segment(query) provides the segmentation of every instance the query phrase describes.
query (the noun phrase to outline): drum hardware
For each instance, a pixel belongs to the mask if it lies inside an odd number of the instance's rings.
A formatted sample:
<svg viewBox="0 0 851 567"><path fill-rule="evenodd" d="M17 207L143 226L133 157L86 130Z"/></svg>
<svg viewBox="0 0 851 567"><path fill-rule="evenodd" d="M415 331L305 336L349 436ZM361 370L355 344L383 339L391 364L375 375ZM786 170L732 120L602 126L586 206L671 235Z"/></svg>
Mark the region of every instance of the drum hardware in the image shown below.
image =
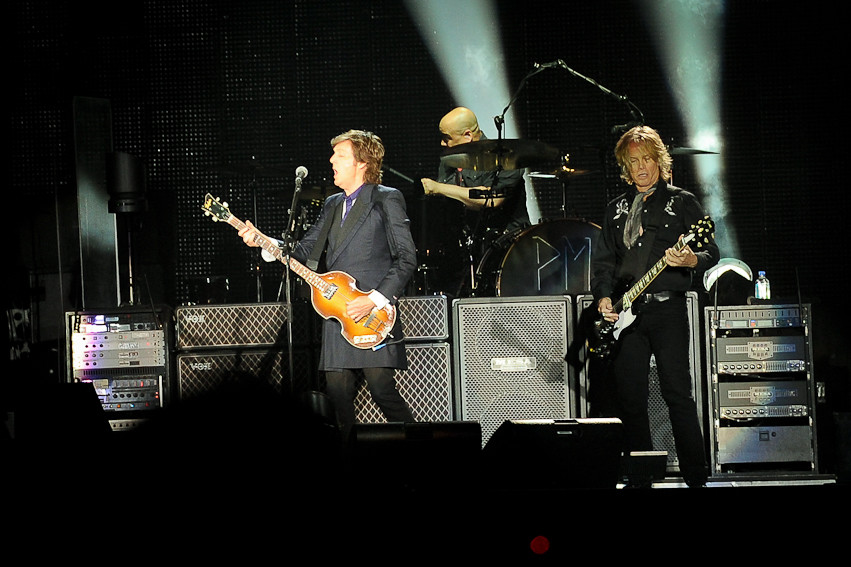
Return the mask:
<svg viewBox="0 0 851 567"><path fill-rule="evenodd" d="M570 168L565 165L555 170L540 172L542 171L530 172L529 176L535 178L552 179L556 179L560 181L565 181L577 176L584 176L592 173L592 170L581 170Z"/></svg>
<svg viewBox="0 0 851 567"><path fill-rule="evenodd" d="M562 188L562 218L568 218L568 186L571 180L575 177L587 175L594 172L590 170L570 168L570 154L565 154L562 158L562 164L556 170L531 172L529 177L537 178L556 179L561 182ZM576 211L571 211L574 216Z"/></svg>
<svg viewBox="0 0 851 567"><path fill-rule="evenodd" d="M670 155L701 155L718 154L718 152L687 147L682 147L670 145L666 146ZM668 183L673 184L673 176Z"/></svg>

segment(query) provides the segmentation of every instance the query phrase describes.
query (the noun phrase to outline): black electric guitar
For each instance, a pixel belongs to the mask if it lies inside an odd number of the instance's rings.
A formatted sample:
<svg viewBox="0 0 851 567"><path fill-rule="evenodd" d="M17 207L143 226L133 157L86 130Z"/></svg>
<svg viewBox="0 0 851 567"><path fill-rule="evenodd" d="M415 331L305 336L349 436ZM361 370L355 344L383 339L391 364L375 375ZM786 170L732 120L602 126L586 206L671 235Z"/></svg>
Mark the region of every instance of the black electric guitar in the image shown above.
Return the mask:
<svg viewBox="0 0 851 567"><path fill-rule="evenodd" d="M259 237L255 242L305 280L311 287L311 302L317 313L326 319L331 318L336 319L341 325L341 334L352 346L363 349L371 349L382 343L392 330L396 319L396 308L388 303L383 309L374 308L369 315L356 322L347 315L346 304L355 298L369 295L357 288L355 279L345 272L334 271L323 274L316 273L288 255L273 241ZM212 216L214 221L224 221L238 230L246 227L245 223L231 214L226 203L221 202L207 193L202 208L206 214Z"/></svg>
<svg viewBox="0 0 851 567"><path fill-rule="evenodd" d="M619 300L613 305L613 309L619 316L616 321L607 321L601 317L595 321L589 342L589 350L595 357L604 358L610 354L615 343L623 330L633 323L637 316L633 311L632 304L647 288L650 284L668 265L663 257L651 267L649 271L627 290ZM681 237L673 247L676 251L680 251L690 243L694 243L694 248L701 248L713 237L712 230L714 225L711 219L707 216L692 226L689 232Z"/></svg>

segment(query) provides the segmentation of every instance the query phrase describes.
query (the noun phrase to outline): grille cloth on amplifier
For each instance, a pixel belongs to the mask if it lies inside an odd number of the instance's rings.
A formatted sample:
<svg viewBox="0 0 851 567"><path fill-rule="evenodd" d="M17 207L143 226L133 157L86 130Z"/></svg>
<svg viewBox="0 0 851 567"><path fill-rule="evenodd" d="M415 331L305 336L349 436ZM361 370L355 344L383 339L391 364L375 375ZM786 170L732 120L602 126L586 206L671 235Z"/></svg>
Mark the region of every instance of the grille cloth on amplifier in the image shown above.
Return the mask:
<svg viewBox="0 0 851 567"><path fill-rule="evenodd" d="M272 385L276 392L288 392L291 385L287 382L289 364L286 350L270 349L244 349L246 350L181 353L176 358L179 397L185 399L210 392L231 380L244 380L261 379ZM293 363L295 378L293 386L294 392L313 388L312 384L303 384L311 379L314 364L310 351L294 350Z"/></svg>
<svg viewBox="0 0 851 567"><path fill-rule="evenodd" d="M175 311L177 348L182 349L215 347L260 347L287 344L286 307L283 303L259 303L253 304L211 305L178 307Z"/></svg>
<svg viewBox="0 0 851 567"><path fill-rule="evenodd" d="M402 396L411 407L415 420L422 422L439 422L452 420L450 348L449 343L421 344L407 344L408 369L396 372L397 386ZM377 405L373 402L365 383L361 383L355 400L356 420L361 423L381 423L387 422Z"/></svg>
<svg viewBox="0 0 851 567"><path fill-rule="evenodd" d="M571 417L570 391L567 366L564 359L570 332L570 298L534 298L459 299L455 305L456 365L460 396L460 419L478 421L482 426L483 446L503 422L510 419L563 419Z"/></svg>
<svg viewBox="0 0 851 567"><path fill-rule="evenodd" d="M448 305L446 296L426 296L404 297L400 298L398 304L399 317L402 323L406 340L412 341L416 340L441 341L449 338Z"/></svg>

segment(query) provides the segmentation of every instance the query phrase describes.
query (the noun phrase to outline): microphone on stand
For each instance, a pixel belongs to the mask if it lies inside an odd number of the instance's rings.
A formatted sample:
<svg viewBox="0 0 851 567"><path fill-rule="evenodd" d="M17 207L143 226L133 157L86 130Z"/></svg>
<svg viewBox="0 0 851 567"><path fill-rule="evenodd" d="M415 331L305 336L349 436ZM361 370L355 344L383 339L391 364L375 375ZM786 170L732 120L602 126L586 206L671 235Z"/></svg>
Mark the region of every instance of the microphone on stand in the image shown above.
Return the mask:
<svg viewBox="0 0 851 567"><path fill-rule="evenodd" d="M296 175L296 185L300 188L301 181L307 177L308 173L307 168L303 166L299 166L295 171Z"/></svg>
<svg viewBox="0 0 851 567"><path fill-rule="evenodd" d="M611 132L613 134L622 134L628 130L634 127L639 126L643 126L643 122L639 121L632 121L627 123L613 126Z"/></svg>
<svg viewBox="0 0 851 567"><path fill-rule="evenodd" d="M307 177L308 173L307 167L302 166L298 166L295 172L295 187L289 213L287 228L283 236L288 251L292 251L293 244L292 239L295 232L296 224L296 220L295 213L299 198L299 195L303 179Z"/></svg>

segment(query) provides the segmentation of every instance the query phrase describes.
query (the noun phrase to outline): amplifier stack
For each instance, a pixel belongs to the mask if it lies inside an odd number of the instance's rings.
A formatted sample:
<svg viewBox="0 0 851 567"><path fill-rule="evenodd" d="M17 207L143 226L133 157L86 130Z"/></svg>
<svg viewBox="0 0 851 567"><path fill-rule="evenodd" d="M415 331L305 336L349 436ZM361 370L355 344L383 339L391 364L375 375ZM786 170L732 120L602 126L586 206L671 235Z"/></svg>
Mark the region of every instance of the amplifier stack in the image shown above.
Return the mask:
<svg viewBox="0 0 851 567"><path fill-rule="evenodd" d="M222 304L182 306L175 309L176 363L178 395L184 399L207 393L230 381L259 378L279 393L314 389L315 367L313 348L315 340L313 320L316 315L304 301L293 302L292 334L293 338L292 376L290 377L289 328L286 304L278 302L246 304Z"/></svg>
<svg viewBox="0 0 851 567"><path fill-rule="evenodd" d="M452 421L453 395L452 391L451 346L448 340L450 334L448 301L445 295L400 297L397 308L405 337L408 365L406 370L397 370L395 376L400 393L410 406L415 419L419 422L443 422ZM372 399L366 385L361 383L355 399L356 418L359 423L385 423L386 419Z"/></svg>

